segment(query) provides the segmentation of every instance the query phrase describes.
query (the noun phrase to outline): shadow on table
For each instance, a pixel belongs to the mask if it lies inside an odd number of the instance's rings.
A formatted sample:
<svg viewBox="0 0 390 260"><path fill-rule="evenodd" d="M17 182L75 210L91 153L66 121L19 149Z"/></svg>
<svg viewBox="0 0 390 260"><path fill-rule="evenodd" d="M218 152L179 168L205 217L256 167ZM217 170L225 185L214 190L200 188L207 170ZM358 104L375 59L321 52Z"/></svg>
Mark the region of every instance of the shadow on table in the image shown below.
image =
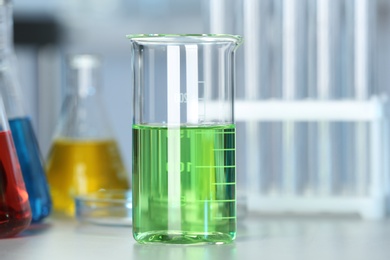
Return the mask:
<svg viewBox="0 0 390 260"><path fill-rule="evenodd" d="M45 232L50 228L53 226L51 225L53 224L44 222L42 223L34 223L30 225L27 229L22 232L17 236L15 237L24 237L37 236Z"/></svg>

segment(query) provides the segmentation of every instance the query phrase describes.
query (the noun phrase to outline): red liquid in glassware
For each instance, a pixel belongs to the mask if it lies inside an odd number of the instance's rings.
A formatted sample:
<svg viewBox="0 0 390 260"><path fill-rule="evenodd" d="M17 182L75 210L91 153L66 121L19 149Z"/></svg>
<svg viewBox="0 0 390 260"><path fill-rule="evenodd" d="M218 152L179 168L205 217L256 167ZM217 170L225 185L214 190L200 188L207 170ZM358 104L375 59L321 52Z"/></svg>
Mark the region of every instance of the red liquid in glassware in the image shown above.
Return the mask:
<svg viewBox="0 0 390 260"><path fill-rule="evenodd" d="M10 131L0 131L0 238L11 237L19 233L28 227L31 221L31 212L27 193L13 141L12 136Z"/></svg>

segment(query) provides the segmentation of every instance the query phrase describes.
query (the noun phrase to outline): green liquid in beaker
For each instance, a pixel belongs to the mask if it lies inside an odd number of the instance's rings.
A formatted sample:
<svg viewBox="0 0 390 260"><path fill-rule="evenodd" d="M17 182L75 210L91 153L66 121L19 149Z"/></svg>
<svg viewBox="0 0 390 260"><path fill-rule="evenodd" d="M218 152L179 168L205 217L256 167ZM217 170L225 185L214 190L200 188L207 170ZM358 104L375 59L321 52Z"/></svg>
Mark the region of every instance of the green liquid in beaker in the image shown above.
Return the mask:
<svg viewBox="0 0 390 260"><path fill-rule="evenodd" d="M133 233L136 240L141 243L155 242L170 243L228 243L234 240L236 233L236 187L235 164L235 125L224 125L201 127L183 126L175 128L169 128L165 126L133 125Z"/></svg>

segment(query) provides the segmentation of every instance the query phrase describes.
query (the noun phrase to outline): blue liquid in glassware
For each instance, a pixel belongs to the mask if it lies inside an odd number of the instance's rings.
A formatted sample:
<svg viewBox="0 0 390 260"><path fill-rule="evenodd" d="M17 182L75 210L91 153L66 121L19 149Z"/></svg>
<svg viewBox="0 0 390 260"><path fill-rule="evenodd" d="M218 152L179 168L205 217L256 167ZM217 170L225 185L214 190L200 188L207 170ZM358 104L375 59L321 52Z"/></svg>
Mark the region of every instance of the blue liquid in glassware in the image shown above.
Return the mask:
<svg viewBox="0 0 390 260"><path fill-rule="evenodd" d="M29 117L24 117L22 118L18 118L10 119L9 122L21 169L28 195L32 213L32 222L35 223L39 222L51 213L52 204L42 158L36 138Z"/></svg>

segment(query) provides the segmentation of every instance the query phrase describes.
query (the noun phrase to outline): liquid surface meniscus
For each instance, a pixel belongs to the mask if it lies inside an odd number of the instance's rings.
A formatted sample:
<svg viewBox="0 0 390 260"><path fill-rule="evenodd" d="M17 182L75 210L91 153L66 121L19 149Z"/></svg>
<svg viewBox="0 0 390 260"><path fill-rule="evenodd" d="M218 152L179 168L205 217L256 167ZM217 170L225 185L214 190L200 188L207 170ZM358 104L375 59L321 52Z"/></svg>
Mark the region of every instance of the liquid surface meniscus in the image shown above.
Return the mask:
<svg viewBox="0 0 390 260"><path fill-rule="evenodd" d="M69 215L74 215L75 210L74 201L74 196L97 191L101 189L128 189L129 185L125 168L121 158L117 144L115 140L85 140L63 139L56 139L53 143L48 159L47 166L47 174L52 196L54 210L65 213Z"/></svg>
<svg viewBox="0 0 390 260"><path fill-rule="evenodd" d="M158 242L167 243L228 243L234 240L236 233L236 183L235 160L235 125L222 125L202 127L183 126L174 128L164 126L140 125L133 125L133 236L140 243Z"/></svg>

